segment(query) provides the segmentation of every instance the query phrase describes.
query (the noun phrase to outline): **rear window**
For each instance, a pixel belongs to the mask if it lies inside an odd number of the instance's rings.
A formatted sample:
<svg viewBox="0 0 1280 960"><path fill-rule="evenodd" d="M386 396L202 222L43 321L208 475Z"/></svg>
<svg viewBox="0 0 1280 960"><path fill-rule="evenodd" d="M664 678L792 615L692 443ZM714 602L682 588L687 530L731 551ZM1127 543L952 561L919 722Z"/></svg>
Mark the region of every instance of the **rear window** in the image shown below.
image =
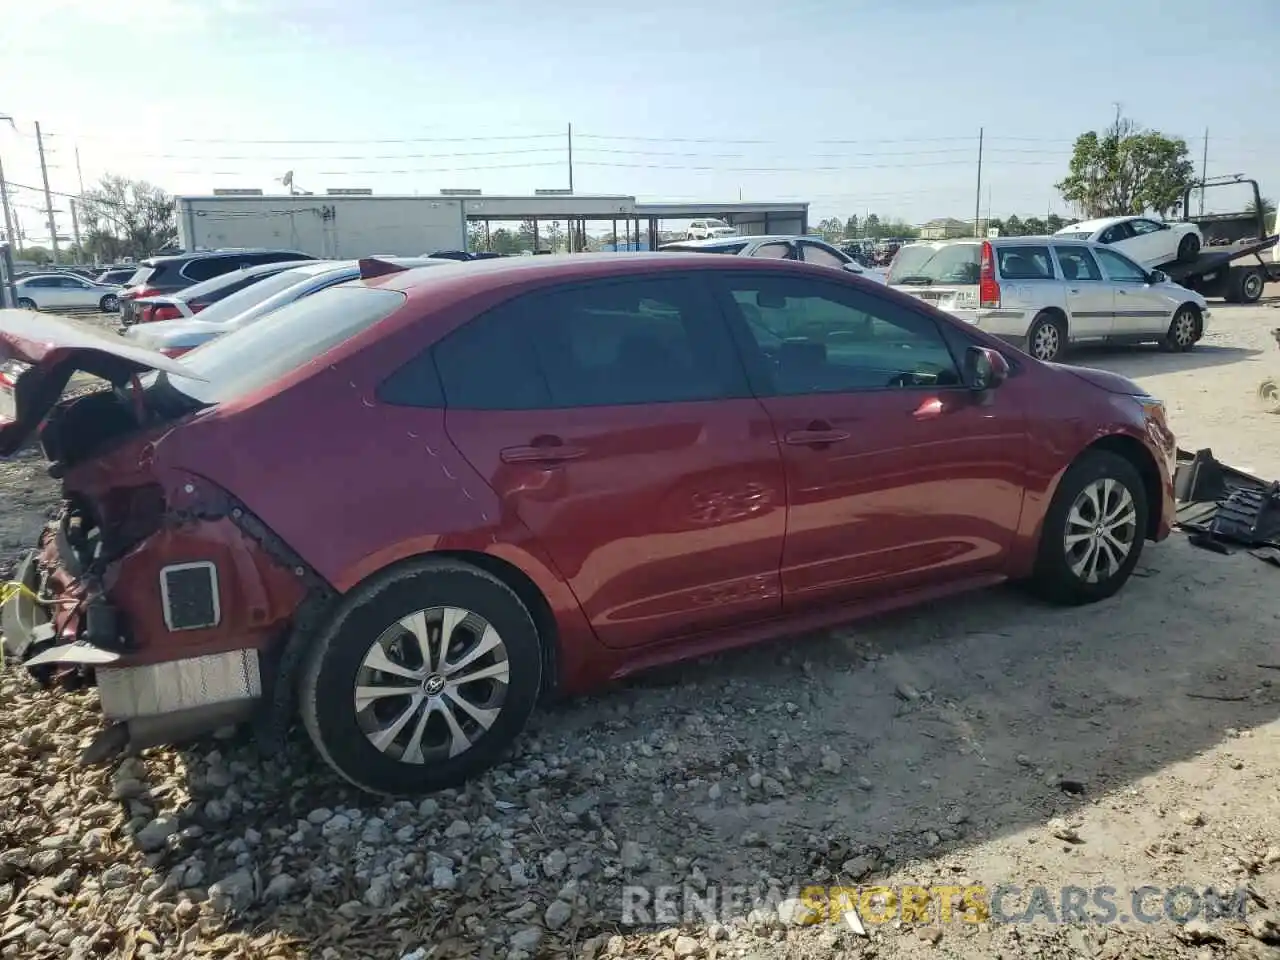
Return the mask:
<svg viewBox="0 0 1280 960"><path fill-rule="evenodd" d="M1091 232L1085 231L1075 231L1061 232L1061 231L1054 235L1064 238L1071 239L1087 239L1092 235Z"/></svg>
<svg viewBox="0 0 1280 960"><path fill-rule="evenodd" d="M141 265L132 274L125 285L128 286L136 286L144 284L157 272L155 267L147 265Z"/></svg>
<svg viewBox="0 0 1280 960"><path fill-rule="evenodd" d="M248 263L237 258L225 257L202 257L188 262L179 272L190 281L199 282L223 275Z"/></svg>
<svg viewBox="0 0 1280 960"><path fill-rule="evenodd" d="M166 374L170 386L202 403L225 403L251 394L312 361L394 313L407 299L402 292L356 285L334 287L292 303L275 312L268 321L248 326L232 335L219 338L185 356L184 362L194 374L204 378L205 382Z"/></svg>
<svg viewBox="0 0 1280 960"><path fill-rule="evenodd" d="M930 244L910 244L899 248L886 279L887 284L916 284L927 285L935 283L975 284L979 282L981 259L981 243L965 242L937 246Z"/></svg>
<svg viewBox="0 0 1280 960"><path fill-rule="evenodd" d="M728 254L737 254L746 248L746 241L734 243L708 244L689 245L673 244L662 247L661 251L680 252L694 252Z"/></svg>

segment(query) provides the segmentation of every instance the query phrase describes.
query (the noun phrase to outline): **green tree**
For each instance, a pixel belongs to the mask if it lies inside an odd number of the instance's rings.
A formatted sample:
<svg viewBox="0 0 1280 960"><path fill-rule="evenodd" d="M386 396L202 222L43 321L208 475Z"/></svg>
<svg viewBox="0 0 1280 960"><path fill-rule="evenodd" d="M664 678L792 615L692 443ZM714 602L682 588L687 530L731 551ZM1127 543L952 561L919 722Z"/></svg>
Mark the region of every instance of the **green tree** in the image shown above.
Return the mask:
<svg viewBox="0 0 1280 960"><path fill-rule="evenodd" d="M14 251L13 258L17 261L22 261L33 262L39 265L44 265L52 262L52 255L50 249L40 246L33 246L31 247L19 248Z"/></svg>
<svg viewBox="0 0 1280 960"><path fill-rule="evenodd" d="M988 230L995 230L997 236L1009 236L1006 225L1000 218L990 218L987 223Z"/></svg>
<svg viewBox="0 0 1280 960"><path fill-rule="evenodd" d="M833 242L842 238L845 232L844 224L839 218L831 217L818 222L817 231L821 237L829 242Z"/></svg>
<svg viewBox="0 0 1280 960"><path fill-rule="evenodd" d="M1065 227L1066 223L1062 217L1056 214L1048 214L1045 221L1045 225L1048 233L1055 233Z"/></svg>
<svg viewBox="0 0 1280 960"><path fill-rule="evenodd" d="M1024 235L1031 236L1039 236L1044 235L1048 232L1046 224L1043 219L1036 217L1030 217L1023 221L1023 227Z"/></svg>
<svg viewBox="0 0 1280 960"><path fill-rule="evenodd" d="M877 214L871 213L866 218L864 229L864 236L871 239L879 239L885 235L882 230L880 219Z"/></svg>
<svg viewBox="0 0 1280 960"><path fill-rule="evenodd" d="M1275 201L1270 198L1263 197L1261 200L1262 206L1262 214L1266 222L1273 232L1275 228L1272 221L1277 211L1277 206ZM1246 210L1250 214L1256 216L1258 212L1256 200L1251 199L1248 204Z"/></svg>
<svg viewBox="0 0 1280 960"><path fill-rule="evenodd" d="M1186 187L1193 180L1194 170L1185 140L1140 128L1132 119L1119 118L1101 134L1094 130L1080 135L1075 142L1068 175L1056 185L1063 198L1076 206L1088 217L1140 214L1148 210L1164 215L1178 204Z"/></svg>
<svg viewBox="0 0 1280 960"><path fill-rule="evenodd" d="M848 217L845 224L844 233L847 238L857 238L861 235L859 234L860 224L858 216L855 214Z"/></svg>
<svg viewBox="0 0 1280 960"><path fill-rule="evenodd" d="M490 242L490 248L493 252L505 255L512 255L517 254L528 248L531 243L531 234L527 241L520 235L504 227L491 230L489 238Z"/></svg>
<svg viewBox="0 0 1280 960"><path fill-rule="evenodd" d="M1020 236L1025 235L1025 229L1022 220L1016 215L1010 215L1005 222L1005 236Z"/></svg>
<svg viewBox="0 0 1280 960"><path fill-rule="evenodd" d="M560 252L561 247L567 243L567 234L559 220L542 224L540 241L545 240L545 247L554 252Z"/></svg>
<svg viewBox="0 0 1280 960"><path fill-rule="evenodd" d="M117 175L109 174L104 176L97 187L86 192L78 202L84 252L89 256L109 263L125 258L143 258L174 243L178 239L173 198L163 190L145 181L136 181Z"/></svg>

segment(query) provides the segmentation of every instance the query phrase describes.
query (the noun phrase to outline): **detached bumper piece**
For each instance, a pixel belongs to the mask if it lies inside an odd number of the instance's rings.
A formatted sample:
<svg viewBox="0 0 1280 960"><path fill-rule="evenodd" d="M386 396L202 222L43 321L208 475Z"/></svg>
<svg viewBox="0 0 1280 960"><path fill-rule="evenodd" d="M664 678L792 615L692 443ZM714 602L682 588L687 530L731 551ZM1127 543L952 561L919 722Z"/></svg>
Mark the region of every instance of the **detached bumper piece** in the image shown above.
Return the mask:
<svg viewBox="0 0 1280 960"><path fill-rule="evenodd" d="M1246 547L1254 556L1280 566L1280 481L1269 482L1219 463L1208 448L1192 454L1179 449L1175 474L1175 491L1178 503L1176 517L1178 527L1188 533L1194 545L1224 554Z"/></svg>

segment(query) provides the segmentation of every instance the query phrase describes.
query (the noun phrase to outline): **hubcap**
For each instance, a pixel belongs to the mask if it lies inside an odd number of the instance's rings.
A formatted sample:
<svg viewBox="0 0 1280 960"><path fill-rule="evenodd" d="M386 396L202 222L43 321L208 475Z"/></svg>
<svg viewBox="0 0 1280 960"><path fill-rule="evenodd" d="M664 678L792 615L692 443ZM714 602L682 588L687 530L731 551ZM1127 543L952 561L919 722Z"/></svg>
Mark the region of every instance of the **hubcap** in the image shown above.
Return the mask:
<svg viewBox="0 0 1280 960"><path fill-rule="evenodd" d="M1056 326L1049 324L1044 324L1036 330L1033 340L1033 355L1039 360L1050 360L1057 355L1060 345L1060 338Z"/></svg>
<svg viewBox="0 0 1280 960"><path fill-rule="evenodd" d="M502 710L508 689L509 667L506 647L495 628L474 612L457 607L435 607L410 614L383 632L372 644L362 661L355 680L354 703L357 724L373 746L396 761L418 764L459 756L492 727Z"/></svg>
<svg viewBox="0 0 1280 960"><path fill-rule="evenodd" d="M1108 478L1094 481L1083 489L1068 512L1064 544L1068 566L1077 577L1087 583L1103 582L1116 575L1132 550L1138 534L1136 505L1128 489L1119 481Z"/></svg>
<svg viewBox="0 0 1280 960"><path fill-rule="evenodd" d="M1175 340L1181 345L1185 345L1189 343L1193 340L1195 329L1195 319L1193 315L1184 311L1178 315L1175 321L1174 336Z"/></svg>
<svg viewBox="0 0 1280 960"><path fill-rule="evenodd" d="M1262 280L1257 274L1251 274L1245 278L1244 290L1245 294L1249 299L1253 299L1261 294Z"/></svg>

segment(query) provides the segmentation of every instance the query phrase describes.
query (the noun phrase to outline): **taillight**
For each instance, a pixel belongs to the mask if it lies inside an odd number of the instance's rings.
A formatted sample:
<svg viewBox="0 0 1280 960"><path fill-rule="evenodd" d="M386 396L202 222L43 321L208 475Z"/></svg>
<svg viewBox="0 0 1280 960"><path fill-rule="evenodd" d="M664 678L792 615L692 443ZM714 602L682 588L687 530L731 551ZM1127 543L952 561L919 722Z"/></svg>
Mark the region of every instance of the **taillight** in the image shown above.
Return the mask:
<svg viewBox="0 0 1280 960"><path fill-rule="evenodd" d="M1001 290L995 276L993 251L990 242L984 241L981 250L979 289L980 307L985 308L999 308L1001 299Z"/></svg>
<svg viewBox="0 0 1280 960"><path fill-rule="evenodd" d="M203 303L193 302L188 302L187 306L191 310L193 314L198 313L204 309L208 305Z"/></svg>
<svg viewBox="0 0 1280 960"><path fill-rule="evenodd" d="M119 299L135 299L157 295L160 291L158 289L145 286L141 286L123 291L118 295Z"/></svg>
<svg viewBox="0 0 1280 960"><path fill-rule="evenodd" d="M165 356L173 358L179 357L193 349L189 347L163 347L158 351Z"/></svg>
<svg viewBox="0 0 1280 960"><path fill-rule="evenodd" d="M149 315L144 315L144 322L156 322L180 318L182 315L181 311L176 306L169 304L160 304L150 308Z"/></svg>

